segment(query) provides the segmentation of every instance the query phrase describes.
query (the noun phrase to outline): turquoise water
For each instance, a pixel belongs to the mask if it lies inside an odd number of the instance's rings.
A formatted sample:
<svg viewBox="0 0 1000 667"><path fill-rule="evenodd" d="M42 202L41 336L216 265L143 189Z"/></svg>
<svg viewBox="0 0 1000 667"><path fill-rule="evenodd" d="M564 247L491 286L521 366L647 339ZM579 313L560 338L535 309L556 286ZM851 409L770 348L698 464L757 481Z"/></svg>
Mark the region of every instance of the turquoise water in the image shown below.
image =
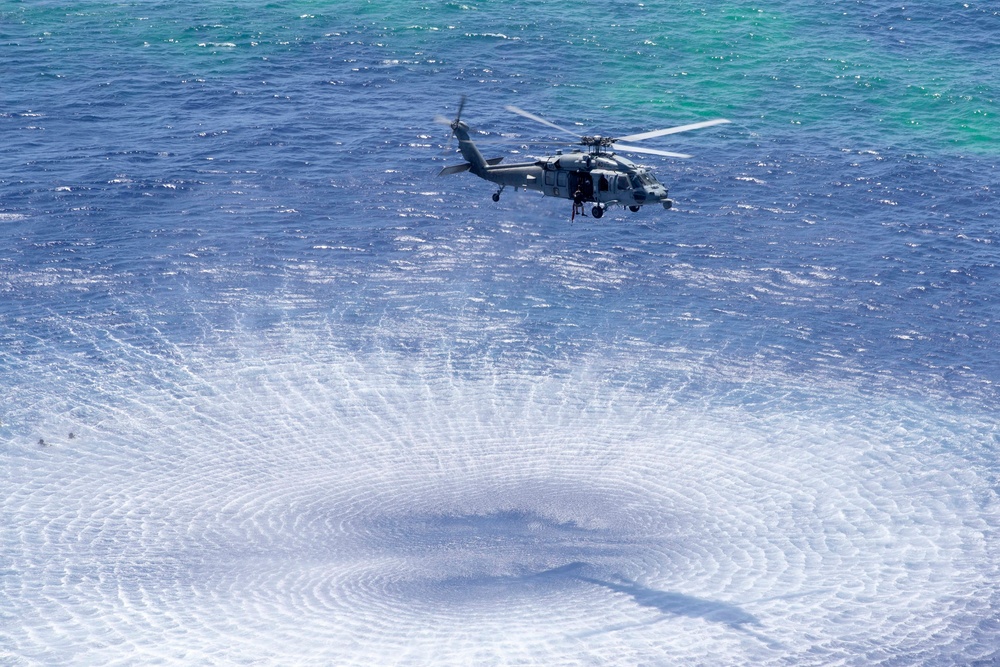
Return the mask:
<svg viewBox="0 0 1000 667"><path fill-rule="evenodd" d="M689 3L640 3L602 7L500 2L430 6L420 3L314 3L187 5L82 2L35 5L4 3L6 54L13 60L7 74L11 109L72 91L85 100L89 91L75 88L104 73L116 80L102 83L128 91L129 70L140 81L146 77L282 77L284 67L305 56L314 76L347 76L356 64L382 71L403 87L424 76L485 82L498 92L538 87L551 88L543 99L572 118L590 122L612 112L624 122L684 114L733 116L750 131L772 135L810 136L918 151L992 153L999 135L995 78L997 9L986 4L956 2L934 7L906 7L883 3L772 3L765 8L726 4L712 9Z"/></svg>
<svg viewBox="0 0 1000 667"><path fill-rule="evenodd" d="M1000 384L996 207L998 7L976 2L919 6L866 2L735 4L491 2L0 2L0 470L0 662L7 664L422 664L985 665L997 662L1000 559L996 406ZM609 211L602 220L571 218L569 202L510 192L493 204L493 186L468 175L435 176L460 158L435 115L452 116L466 94L464 116L485 154L513 161L539 154L547 130L503 109L512 103L567 127L613 136L725 116L731 124L649 141L648 146L694 154L692 160L642 159L671 190L674 210Z"/></svg>

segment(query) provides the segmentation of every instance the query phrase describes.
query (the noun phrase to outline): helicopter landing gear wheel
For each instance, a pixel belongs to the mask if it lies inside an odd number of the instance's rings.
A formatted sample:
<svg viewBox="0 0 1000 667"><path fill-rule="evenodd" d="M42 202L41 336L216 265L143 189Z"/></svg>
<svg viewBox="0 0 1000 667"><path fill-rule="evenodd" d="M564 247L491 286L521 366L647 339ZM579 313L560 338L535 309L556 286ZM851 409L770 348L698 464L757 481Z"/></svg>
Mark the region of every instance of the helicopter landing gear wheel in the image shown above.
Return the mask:
<svg viewBox="0 0 1000 667"><path fill-rule="evenodd" d="M641 206L637 205L630 205L628 207L631 212L637 212L640 210Z"/></svg>
<svg viewBox="0 0 1000 667"><path fill-rule="evenodd" d="M492 194L492 199L494 202L498 202L500 198L500 194L501 193L497 192Z"/></svg>
<svg viewBox="0 0 1000 667"><path fill-rule="evenodd" d="M591 213L594 218L597 219L601 219L604 213L604 209L599 205L595 205L592 209Z"/></svg>

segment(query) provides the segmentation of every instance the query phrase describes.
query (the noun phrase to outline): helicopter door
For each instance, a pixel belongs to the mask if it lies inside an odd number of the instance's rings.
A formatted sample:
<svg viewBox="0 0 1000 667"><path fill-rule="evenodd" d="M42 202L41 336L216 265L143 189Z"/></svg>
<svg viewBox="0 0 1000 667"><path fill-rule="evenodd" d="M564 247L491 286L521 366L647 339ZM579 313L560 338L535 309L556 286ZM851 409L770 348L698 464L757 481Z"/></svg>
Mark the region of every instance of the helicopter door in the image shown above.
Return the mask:
<svg viewBox="0 0 1000 667"><path fill-rule="evenodd" d="M548 195L556 195L558 191L556 187L556 171L547 169L544 174L544 186L543 194Z"/></svg>
<svg viewBox="0 0 1000 667"><path fill-rule="evenodd" d="M610 183L608 178L605 173L601 172L598 178L598 188L599 192L604 193L609 192L610 188Z"/></svg>
<svg viewBox="0 0 1000 667"><path fill-rule="evenodd" d="M589 172L579 171L569 173L569 185L570 193L575 199L579 192L580 201L593 201L593 181Z"/></svg>
<svg viewBox="0 0 1000 667"><path fill-rule="evenodd" d="M568 172L564 170L557 171L557 180L556 178L557 187L553 194L556 196L562 196L566 197L571 195L568 184Z"/></svg>
<svg viewBox="0 0 1000 667"><path fill-rule="evenodd" d="M595 170L592 174L596 183L595 201L603 202L612 200L614 198L610 195L611 187L611 182L606 172Z"/></svg>

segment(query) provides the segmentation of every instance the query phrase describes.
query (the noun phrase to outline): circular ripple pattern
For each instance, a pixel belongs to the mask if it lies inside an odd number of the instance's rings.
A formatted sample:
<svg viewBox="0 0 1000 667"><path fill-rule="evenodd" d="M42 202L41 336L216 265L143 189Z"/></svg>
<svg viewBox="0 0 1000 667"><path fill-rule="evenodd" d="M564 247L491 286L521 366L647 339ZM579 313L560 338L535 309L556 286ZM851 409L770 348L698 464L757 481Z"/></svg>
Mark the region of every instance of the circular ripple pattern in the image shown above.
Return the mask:
<svg viewBox="0 0 1000 667"><path fill-rule="evenodd" d="M5 456L10 484L3 497L3 613L19 620L2 632L14 664L282 663L329 664L755 664L923 664L984 661L997 652L998 510L987 471L976 453L990 426L973 417L936 415L923 406L876 404L847 397L848 387L809 392L774 386L771 400L736 408L719 397L680 401L677 389L640 391L608 381L600 362L583 360L561 374L451 369L444 358L351 354L300 341L228 354L188 351L143 373L157 382L130 392L111 384L101 391L67 388L62 412L47 406L37 432L21 434Z"/></svg>

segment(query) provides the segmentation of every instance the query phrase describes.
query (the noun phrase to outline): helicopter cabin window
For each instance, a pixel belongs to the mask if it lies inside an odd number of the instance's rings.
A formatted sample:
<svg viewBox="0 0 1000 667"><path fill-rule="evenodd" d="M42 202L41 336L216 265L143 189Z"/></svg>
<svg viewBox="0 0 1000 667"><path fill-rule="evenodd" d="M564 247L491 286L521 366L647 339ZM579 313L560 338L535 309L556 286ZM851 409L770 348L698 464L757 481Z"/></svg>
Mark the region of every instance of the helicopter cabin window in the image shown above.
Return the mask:
<svg viewBox="0 0 1000 667"><path fill-rule="evenodd" d="M619 175L617 178L617 187L618 191L621 191L629 189L629 181L627 176L623 175Z"/></svg>
<svg viewBox="0 0 1000 667"><path fill-rule="evenodd" d="M550 186L554 186L557 172L553 171L545 171L545 185Z"/></svg>
<svg viewBox="0 0 1000 667"><path fill-rule="evenodd" d="M598 183L598 187L599 191L605 192L609 190L609 182L605 174L601 174Z"/></svg>
<svg viewBox="0 0 1000 667"><path fill-rule="evenodd" d="M568 176L567 172L563 171L559 171L557 174L557 185L560 187L567 187L568 180Z"/></svg>

